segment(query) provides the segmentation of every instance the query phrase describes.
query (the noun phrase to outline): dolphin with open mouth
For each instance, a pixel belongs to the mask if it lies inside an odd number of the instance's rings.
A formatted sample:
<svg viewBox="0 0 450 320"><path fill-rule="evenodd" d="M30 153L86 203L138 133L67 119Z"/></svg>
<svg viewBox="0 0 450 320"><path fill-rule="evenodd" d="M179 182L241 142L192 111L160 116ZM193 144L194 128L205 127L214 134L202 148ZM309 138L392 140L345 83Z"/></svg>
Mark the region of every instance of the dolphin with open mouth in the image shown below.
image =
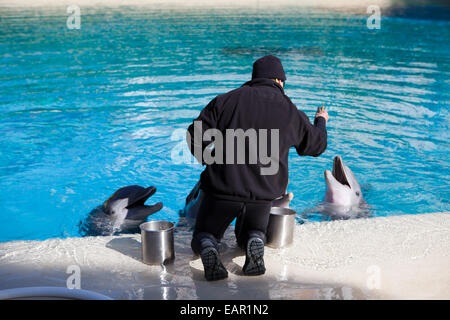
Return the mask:
<svg viewBox="0 0 450 320"><path fill-rule="evenodd" d="M334 158L332 171L326 169L324 173L326 185L326 189L324 201L323 213L327 214L333 217L339 217L344 218L346 217L357 216L362 213L367 205L363 198L361 188L355 176L348 166L346 166L339 155Z"/></svg>
<svg viewBox="0 0 450 320"><path fill-rule="evenodd" d="M79 224L81 235L109 235L126 232L132 232L137 231L138 226L145 221L147 217L157 212L162 209L163 205L160 201L153 205L145 205L146 200L156 192L156 188L152 186L147 188L136 185L131 185L119 189L115 192L101 205L92 210L86 219Z"/></svg>

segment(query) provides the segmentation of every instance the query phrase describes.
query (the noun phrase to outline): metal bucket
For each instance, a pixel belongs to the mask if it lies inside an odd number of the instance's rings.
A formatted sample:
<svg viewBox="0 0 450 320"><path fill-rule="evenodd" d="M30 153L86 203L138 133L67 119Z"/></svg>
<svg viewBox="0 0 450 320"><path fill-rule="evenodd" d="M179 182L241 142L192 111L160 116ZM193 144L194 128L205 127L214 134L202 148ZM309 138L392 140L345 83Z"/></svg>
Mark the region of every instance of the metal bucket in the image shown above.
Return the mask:
<svg viewBox="0 0 450 320"><path fill-rule="evenodd" d="M269 221L267 229L267 245L274 248L280 248L288 246L293 243L294 228L295 222L295 216L296 212L292 209L279 207L272 207L270 213Z"/></svg>
<svg viewBox="0 0 450 320"><path fill-rule="evenodd" d="M143 262L147 264L165 264L173 262L175 257L174 246L174 237L173 233L174 227L173 223L166 221L149 221L151 222L146 222L140 225L141 233L141 241Z"/></svg>

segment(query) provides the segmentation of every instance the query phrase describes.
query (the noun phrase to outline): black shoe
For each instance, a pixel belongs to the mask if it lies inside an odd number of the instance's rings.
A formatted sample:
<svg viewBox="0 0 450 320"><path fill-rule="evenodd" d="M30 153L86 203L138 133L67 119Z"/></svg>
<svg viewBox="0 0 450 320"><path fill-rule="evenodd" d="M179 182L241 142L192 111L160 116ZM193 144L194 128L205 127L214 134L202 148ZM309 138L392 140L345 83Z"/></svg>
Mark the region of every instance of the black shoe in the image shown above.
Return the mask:
<svg viewBox="0 0 450 320"><path fill-rule="evenodd" d="M259 238L252 238L247 241L246 259L245 263L243 267L243 271L245 275L260 275L264 274L266 270L263 259L264 253L264 242Z"/></svg>
<svg viewBox="0 0 450 320"><path fill-rule="evenodd" d="M208 247L203 249L201 253L201 259L204 267L205 277L208 281L220 280L228 277L228 273L219 258L218 251L213 247Z"/></svg>

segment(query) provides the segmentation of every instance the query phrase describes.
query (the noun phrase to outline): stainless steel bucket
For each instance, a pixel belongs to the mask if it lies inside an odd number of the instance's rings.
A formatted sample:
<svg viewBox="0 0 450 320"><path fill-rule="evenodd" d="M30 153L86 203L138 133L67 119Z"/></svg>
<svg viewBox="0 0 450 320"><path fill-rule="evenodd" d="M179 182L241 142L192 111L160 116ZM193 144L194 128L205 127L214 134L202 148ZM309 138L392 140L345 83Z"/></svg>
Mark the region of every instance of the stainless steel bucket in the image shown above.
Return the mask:
<svg viewBox="0 0 450 320"><path fill-rule="evenodd" d="M267 229L267 245L274 248L280 248L288 246L293 243L294 230L295 220L295 216L296 212L292 209L279 207L272 207L270 213L269 221Z"/></svg>
<svg viewBox="0 0 450 320"><path fill-rule="evenodd" d="M143 262L147 264L165 264L173 262L175 257L174 246L174 237L173 233L174 227L173 223L166 221L149 221L151 222L146 222L140 225L141 233L141 241Z"/></svg>

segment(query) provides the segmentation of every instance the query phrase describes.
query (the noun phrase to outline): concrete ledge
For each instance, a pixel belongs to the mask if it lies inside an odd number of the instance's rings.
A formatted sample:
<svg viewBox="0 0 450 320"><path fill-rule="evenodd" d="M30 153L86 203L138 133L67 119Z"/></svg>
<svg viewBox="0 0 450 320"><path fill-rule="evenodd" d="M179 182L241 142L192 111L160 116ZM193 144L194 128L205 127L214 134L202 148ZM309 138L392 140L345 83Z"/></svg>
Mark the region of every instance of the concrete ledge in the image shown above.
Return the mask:
<svg viewBox="0 0 450 320"><path fill-rule="evenodd" d="M243 277L241 270L245 257L235 244L234 235L230 227L223 241L222 259L229 272L229 279L211 283L204 280L201 260L192 254L190 247L191 233L182 227L177 229L175 237L176 261L166 268L145 265L141 262L140 235L54 239L42 241L15 241L0 243L0 289L36 286L52 286L65 287L69 275L65 272L69 266L78 265L81 272L81 288L104 294L116 299L379 299L450 299L450 215L446 213L435 213L315 223L296 226L293 247L278 250L267 248L265 258L267 269L266 275L255 277Z"/></svg>

